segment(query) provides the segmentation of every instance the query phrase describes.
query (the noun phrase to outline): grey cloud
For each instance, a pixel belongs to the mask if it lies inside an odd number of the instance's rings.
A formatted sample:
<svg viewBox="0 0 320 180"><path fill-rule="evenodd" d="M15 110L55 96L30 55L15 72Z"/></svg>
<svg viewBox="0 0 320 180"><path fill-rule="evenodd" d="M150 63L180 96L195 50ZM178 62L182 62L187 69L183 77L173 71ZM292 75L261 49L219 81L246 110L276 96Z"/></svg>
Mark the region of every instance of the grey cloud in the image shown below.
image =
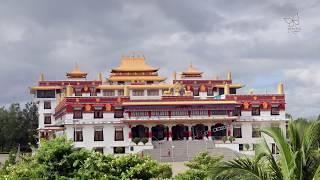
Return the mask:
<svg viewBox="0 0 320 180"><path fill-rule="evenodd" d="M212 78L216 76L225 77L228 71L233 71L235 82L240 82L247 85L242 92L247 93L248 89L254 88L258 92L264 92L267 87L269 92L275 92L277 83L284 80L287 88L288 112L298 116L306 115L310 116L318 114L320 96L312 90L315 86L309 83L307 79L303 78L299 80L292 76L292 71L298 67L308 72L314 72L310 63L315 67L320 66L318 48L320 44L318 32L320 26L317 22L318 13L315 9L320 6L314 1L303 2L277 1L256 1L252 0L238 1L205 1L197 2L189 0L185 1L155 1L151 0L125 1L114 0L97 2L87 1L69 1L61 3L54 1L17 1L7 0L0 5L0 82L7 87L0 89L0 104L4 105L13 102L24 102L31 99L27 87L35 85L40 73L44 72L47 79L63 79L66 71L71 70L77 61L81 68L89 73L89 78L95 78L97 72L103 72L106 77L111 68L117 66L122 55L137 51L143 52L147 58L150 65L160 68L161 75L170 77L173 70L180 71L185 70L191 61L199 69L205 72L206 77ZM297 9L301 12L302 30L298 35L287 34L286 23L281 19L285 16L294 15ZM296 95L312 94L313 101L300 101Z"/></svg>

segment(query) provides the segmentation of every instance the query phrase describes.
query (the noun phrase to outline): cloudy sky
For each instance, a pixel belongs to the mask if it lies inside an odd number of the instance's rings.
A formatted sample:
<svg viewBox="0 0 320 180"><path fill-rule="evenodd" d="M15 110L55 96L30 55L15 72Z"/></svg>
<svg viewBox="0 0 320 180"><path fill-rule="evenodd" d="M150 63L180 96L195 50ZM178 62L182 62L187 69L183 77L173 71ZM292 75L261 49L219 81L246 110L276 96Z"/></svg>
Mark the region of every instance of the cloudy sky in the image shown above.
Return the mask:
<svg viewBox="0 0 320 180"><path fill-rule="evenodd" d="M76 62L80 65L81 69L89 72L89 78L95 78L98 72L103 72L106 78L111 68L117 66L122 55L129 55L135 52L143 53L152 66L161 68L160 73L164 76L171 76L173 70L180 71L185 70L190 62L199 69L205 72L209 79L217 76L224 77L228 71L233 71L234 82L247 84L241 93L246 93L251 89L258 93L271 93L276 92L276 87L279 81L285 82L285 91L287 95L287 111L295 116L317 116L320 112L320 12L320 3L313 1L271 0L267 1L245 0L238 1L188 0L149 0L123 1L119 0L93 1L72 0L63 2L44 0L24 1L2 0L0 7L0 79L2 87L0 91L0 104L5 105L15 102L26 102L31 100L31 96L28 91L28 87L36 84L40 73L45 73L46 79L55 80L65 79L65 72L73 68ZM294 16L298 11L301 31L297 33L288 33L288 25L283 18Z"/></svg>

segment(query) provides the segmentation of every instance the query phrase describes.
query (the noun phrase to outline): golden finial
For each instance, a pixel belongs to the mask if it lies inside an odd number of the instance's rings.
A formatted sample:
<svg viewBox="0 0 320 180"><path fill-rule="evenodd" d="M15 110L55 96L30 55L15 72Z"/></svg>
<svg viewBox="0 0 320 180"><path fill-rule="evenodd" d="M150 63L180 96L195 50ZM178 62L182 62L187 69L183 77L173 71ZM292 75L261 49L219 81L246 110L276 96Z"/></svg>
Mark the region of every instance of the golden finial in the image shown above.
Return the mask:
<svg viewBox="0 0 320 180"><path fill-rule="evenodd" d="M97 78L98 81L102 81L103 79L102 74L103 73L99 72Z"/></svg>
<svg viewBox="0 0 320 180"><path fill-rule="evenodd" d="M251 96L254 92L254 90L252 89L251 90L250 88L249 93Z"/></svg>
<svg viewBox="0 0 320 180"><path fill-rule="evenodd" d="M281 81L278 85L278 94L284 94L284 86L282 82Z"/></svg>
<svg viewBox="0 0 320 180"><path fill-rule="evenodd" d="M230 72L228 72L227 76L227 80L232 80L232 73Z"/></svg>
<svg viewBox="0 0 320 180"><path fill-rule="evenodd" d="M175 70L173 73L173 80L176 80L176 76L177 74Z"/></svg>
<svg viewBox="0 0 320 180"><path fill-rule="evenodd" d="M219 80L219 75L216 75L215 79L218 80Z"/></svg>
<svg viewBox="0 0 320 180"><path fill-rule="evenodd" d="M45 80L44 75L42 72L39 77L39 81L44 81Z"/></svg>
<svg viewBox="0 0 320 180"><path fill-rule="evenodd" d="M230 93L230 85L226 83L224 86L224 95L229 95Z"/></svg>

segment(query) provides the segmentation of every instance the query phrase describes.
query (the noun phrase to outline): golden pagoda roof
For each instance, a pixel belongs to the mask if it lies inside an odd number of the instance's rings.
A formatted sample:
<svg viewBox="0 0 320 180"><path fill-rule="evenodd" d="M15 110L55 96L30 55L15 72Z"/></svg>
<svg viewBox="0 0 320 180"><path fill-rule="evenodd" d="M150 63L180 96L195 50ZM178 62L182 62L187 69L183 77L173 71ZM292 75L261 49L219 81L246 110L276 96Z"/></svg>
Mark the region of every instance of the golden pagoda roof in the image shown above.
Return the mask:
<svg viewBox="0 0 320 180"><path fill-rule="evenodd" d="M86 78L86 77L88 73L81 71L78 65L79 64L76 64L74 69L70 72L67 72L66 75L68 78Z"/></svg>
<svg viewBox="0 0 320 180"><path fill-rule="evenodd" d="M112 69L112 72L117 71L151 71L155 71L159 70L150 66L145 62L145 57L135 56L124 56L122 59L119 67L115 68Z"/></svg>
<svg viewBox="0 0 320 180"><path fill-rule="evenodd" d="M107 79L110 81L163 81L167 79L168 78L157 76L111 76L111 77Z"/></svg>
<svg viewBox="0 0 320 180"><path fill-rule="evenodd" d="M198 70L193 67L192 63L191 62L187 70L181 73L184 75L185 74L193 74L200 75L204 73Z"/></svg>
<svg viewBox="0 0 320 180"><path fill-rule="evenodd" d="M136 101L138 102L123 102L123 105L129 105L127 106L134 105L187 105L202 105L219 104L239 104L235 101L138 101L140 102Z"/></svg>

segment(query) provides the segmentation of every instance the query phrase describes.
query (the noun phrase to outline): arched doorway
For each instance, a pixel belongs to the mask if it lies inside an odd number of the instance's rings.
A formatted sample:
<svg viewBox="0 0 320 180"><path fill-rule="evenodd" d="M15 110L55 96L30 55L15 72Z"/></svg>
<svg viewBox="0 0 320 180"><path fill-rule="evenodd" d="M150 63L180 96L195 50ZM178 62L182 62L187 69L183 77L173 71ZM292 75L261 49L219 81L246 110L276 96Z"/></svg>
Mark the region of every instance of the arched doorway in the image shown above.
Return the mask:
<svg viewBox="0 0 320 180"><path fill-rule="evenodd" d="M156 141L161 140L163 140L167 138L168 131L168 127L163 125L157 125L154 127L152 127L152 140Z"/></svg>
<svg viewBox="0 0 320 180"><path fill-rule="evenodd" d="M192 135L193 139L203 139L204 136L207 136L207 133L206 133L208 129L208 127L203 125L204 124L198 124L194 126L192 126Z"/></svg>
<svg viewBox="0 0 320 180"><path fill-rule="evenodd" d="M179 124L177 125L172 127L172 140L184 140L185 137L187 137L188 127L183 125L184 124Z"/></svg>
<svg viewBox="0 0 320 180"><path fill-rule="evenodd" d="M131 128L132 136L132 138L137 138L135 137L139 138L148 137L148 128L143 125L138 125L136 126Z"/></svg>
<svg viewBox="0 0 320 180"><path fill-rule="evenodd" d="M224 124L220 123L219 123L215 124L215 125L211 127L211 132L212 130L213 136L211 136L215 139L219 140L223 138L222 137L226 136L227 134L227 130Z"/></svg>

